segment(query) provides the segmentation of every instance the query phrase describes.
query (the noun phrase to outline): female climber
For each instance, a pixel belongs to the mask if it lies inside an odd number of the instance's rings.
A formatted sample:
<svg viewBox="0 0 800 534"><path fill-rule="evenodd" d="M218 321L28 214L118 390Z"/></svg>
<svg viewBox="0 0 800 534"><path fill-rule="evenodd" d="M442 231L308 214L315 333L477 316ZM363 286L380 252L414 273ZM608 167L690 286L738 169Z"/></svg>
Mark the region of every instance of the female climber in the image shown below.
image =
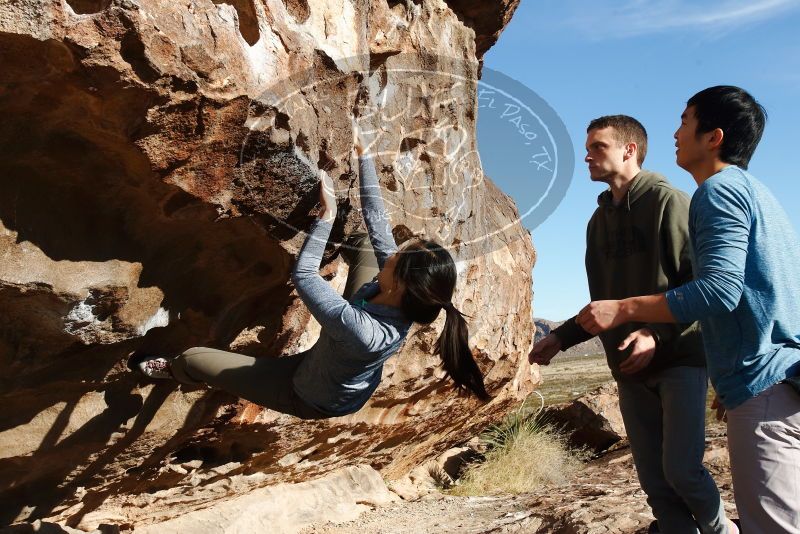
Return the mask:
<svg viewBox="0 0 800 534"><path fill-rule="evenodd" d="M312 225L292 272L292 280L301 299L322 327L318 341L310 349L295 355L276 358L256 358L204 347L190 348L172 360L158 356L138 356L131 359L130 367L151 378L173 379L186 384L207 384L273 410L307 419L320 419L355 413L366 403L380 382L384 362L397 351L413 323L430 324L444 309L447 321L435 347L446 373L460 389L467 389L483 400L489 399L482 376L468 345L468 328L464 318L451 301L457 279L456 266L449 252L433 241L413 240L398 250L390 230L372 155L367 153L365 141L354 123L354 147L359 159L361 205L371 247L363 235L348 239L350 269L342 297L319 274L320 263L336 216L336 199L331 178L322 170L320 193L321 215Z"/></svg>

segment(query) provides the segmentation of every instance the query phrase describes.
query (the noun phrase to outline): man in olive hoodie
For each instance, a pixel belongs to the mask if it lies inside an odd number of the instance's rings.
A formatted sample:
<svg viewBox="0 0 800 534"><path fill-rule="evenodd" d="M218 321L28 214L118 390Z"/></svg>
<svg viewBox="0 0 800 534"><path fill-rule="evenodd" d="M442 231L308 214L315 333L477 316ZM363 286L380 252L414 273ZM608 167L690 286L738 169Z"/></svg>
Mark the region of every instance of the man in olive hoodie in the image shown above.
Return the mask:
<svg viewBox="0 0 800 534"><path fill-rule="evenodd" d="M651 527L651 532L676 533L716 533L737 532L727 519L716 484L702 464L704 448L707 378L701 335L696 324L660 324L628 323L600 334L610 369L619 386L619 403L640 482L657 521ZM679 286L692 279L688 237L688 196L675 188L661 175L640 169L647 150L646 130L635 118L621 115L596 118L587 129L586 156L591 180L607 183L610 188L598 196L598 207L589 221L587 231L586 268L592 300L617 299L660 292ZM537 343L530 353L530 362L547 365L557 353L593 337L576 323L574 316Z"/></svg>

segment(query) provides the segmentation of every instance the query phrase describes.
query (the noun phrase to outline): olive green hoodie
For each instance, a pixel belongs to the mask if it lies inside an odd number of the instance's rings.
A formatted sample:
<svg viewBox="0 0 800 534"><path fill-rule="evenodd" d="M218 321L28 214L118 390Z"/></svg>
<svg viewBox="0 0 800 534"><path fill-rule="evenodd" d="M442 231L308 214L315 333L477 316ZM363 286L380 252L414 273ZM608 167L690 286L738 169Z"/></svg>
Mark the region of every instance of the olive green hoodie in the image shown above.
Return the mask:
<svg viewBox="0 0 800 534"><path fill-rule="evenodd" d="M637 174L621 203L615 207L610 189L598 196L599 205L588 224L587 231L586 266L591 300L623 299L628 297L660 293L683 284L692 279L688 230L688 211L690 199L685 193L675 188L661 175L644 170ZM697 323L685 324L661 324L627 323L600 335L612 373L616 379L642 379L664 368L678 366L705 366L705 361L701 335ZM616 349L628 334L646 325L655 333L657 344L655 355L649 366L635 375L625 375L619 371L619 366L630 354L633 344L623 351ZM574 316L554 331L562 343L562 351L593 337L576 324Z"/></svg>

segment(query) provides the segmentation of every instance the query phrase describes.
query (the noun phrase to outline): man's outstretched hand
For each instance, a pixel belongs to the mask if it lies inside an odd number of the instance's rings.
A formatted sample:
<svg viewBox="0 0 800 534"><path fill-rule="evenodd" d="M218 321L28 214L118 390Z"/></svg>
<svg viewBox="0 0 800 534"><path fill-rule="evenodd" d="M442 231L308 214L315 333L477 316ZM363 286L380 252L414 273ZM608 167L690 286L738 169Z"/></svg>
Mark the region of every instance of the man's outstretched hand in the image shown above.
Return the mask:
<svg viewBox="0 0 800 534"><path fill-rule="evenodd" d="M554 334L550 333L534 345L529 355L529 363L543 365L548 365L552 359L561 349L562 344L559 338Z"/></svg>
<svg viewBox="0 0 800 534"><path fill-rule="evenodd" d="M582 309L576 319L576 323L589 333L596 335L602 332L616 327L623 323L621 301L617 300L604 300L592 302Z"/></svg>

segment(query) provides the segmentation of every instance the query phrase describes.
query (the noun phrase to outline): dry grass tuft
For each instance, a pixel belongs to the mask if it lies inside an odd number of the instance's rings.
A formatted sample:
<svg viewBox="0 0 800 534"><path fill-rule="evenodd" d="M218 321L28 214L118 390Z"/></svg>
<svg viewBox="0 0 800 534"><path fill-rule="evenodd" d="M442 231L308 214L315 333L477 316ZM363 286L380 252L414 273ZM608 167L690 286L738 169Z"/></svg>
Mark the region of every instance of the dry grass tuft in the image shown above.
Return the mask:
<svg viewBox="0 0 800 534"><path fill-rule="evenodd" d="M505 493L513 494L531 492L545 484L557 484L566 482L581 469L587 454L583 451L572 450L567 446L565 438L550 427L542 426L531 418L517 415L504 424L490 428L483 438L489 447L484 460L469 467L467 471L457 485L450 490L451 494L465 496L485 495Z"/></svg>

